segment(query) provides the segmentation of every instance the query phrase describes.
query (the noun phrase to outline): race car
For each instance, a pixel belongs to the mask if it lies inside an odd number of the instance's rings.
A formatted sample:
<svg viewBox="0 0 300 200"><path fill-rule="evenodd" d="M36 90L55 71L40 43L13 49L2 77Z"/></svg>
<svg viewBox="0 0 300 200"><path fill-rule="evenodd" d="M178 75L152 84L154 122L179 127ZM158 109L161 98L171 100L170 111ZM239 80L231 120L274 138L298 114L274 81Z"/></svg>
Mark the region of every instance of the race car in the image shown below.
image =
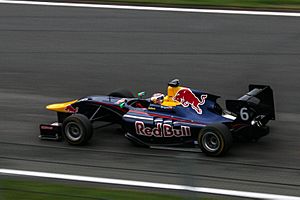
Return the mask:
<svg viewBox="0 0 300 200"><path fill-rule="evenodd" d="M220 156L225 154L230 148L234 140L242 140L257 141L262 137L269 133L269 128L266 124L271 120L275 120L275 112L273 94L271 87L266 85L249 85L249 92L236 100L225 100L226 109L223 109L217 102L219 96L182 86L177 78L168 83L167 94L157 93L149 98L144 98L144 92L139 93L136 98L129 90L122 89L115 91L106 96L89 96L64 103L52 104L45 107L49 110L57 112L57 122L49 124L40 124L40 138L48 140L65 140L72 145L82 145L87 143L92 137L94 131L93 123L100 121L112 124L120 124L126 138L136 145L148 147L185 147L200 148L202 152L209 156Z"/></svg>

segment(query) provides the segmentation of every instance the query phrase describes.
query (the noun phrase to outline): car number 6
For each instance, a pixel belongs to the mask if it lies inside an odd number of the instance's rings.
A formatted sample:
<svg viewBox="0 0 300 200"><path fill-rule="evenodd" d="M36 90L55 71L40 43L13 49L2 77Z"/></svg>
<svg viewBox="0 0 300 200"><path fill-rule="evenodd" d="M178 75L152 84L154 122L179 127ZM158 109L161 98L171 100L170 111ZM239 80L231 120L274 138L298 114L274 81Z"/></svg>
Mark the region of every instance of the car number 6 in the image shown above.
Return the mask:
<svg viewBox="0 0 300 200"><path fill-rule="evenodd" d="M241 118L243 121L247 121L249 119L249 115L247 111L249 110L245 107L243 107L242 109L241 107L240 114Z"/></svg>

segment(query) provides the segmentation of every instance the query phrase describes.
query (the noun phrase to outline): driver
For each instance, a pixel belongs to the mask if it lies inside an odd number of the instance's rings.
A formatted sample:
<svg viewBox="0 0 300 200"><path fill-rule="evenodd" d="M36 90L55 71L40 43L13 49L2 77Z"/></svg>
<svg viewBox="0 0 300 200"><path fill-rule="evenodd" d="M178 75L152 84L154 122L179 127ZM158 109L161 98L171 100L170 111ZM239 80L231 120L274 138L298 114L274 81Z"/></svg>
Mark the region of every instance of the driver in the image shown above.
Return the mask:
<svg viewBox="0 0 300 200"><path fill-rule="evenodd" d="M153 95L150 99L151 103L156 104L162 105L161 104L163 103L165 95L161 93L157 93L153 94Z"/></svg>

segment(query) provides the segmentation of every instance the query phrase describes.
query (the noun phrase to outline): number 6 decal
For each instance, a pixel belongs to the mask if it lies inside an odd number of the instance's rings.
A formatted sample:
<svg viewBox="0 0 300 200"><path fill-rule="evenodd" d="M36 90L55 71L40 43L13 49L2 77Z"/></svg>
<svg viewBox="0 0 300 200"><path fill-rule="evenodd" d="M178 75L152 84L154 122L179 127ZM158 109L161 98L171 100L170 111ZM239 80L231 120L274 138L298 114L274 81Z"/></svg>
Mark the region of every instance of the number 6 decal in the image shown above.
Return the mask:
<svg viewBox="0 0 300 200"><path fill-rule="evenodd" d="M247 121L249 119L249 115L247 111L249 110L245 107L244 107L242 108L241 108L240 112L240 116L243 121Z"/></svg>

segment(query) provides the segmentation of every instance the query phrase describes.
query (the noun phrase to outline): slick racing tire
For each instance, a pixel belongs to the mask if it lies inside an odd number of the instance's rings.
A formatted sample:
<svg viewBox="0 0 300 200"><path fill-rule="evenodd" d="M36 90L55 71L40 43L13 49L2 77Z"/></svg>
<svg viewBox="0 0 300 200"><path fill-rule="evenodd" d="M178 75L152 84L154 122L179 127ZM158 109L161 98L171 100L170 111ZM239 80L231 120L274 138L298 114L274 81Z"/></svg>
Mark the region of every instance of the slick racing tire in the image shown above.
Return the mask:
<svg viewBox="0 0 300 200"><path fill-rule="evenodd" d="M114 97L127 98L134 98L134 96L132 92L130 90L126 89L118 89L114 91L107 95L110 96Z"/></svg>
<svg viewBox="0 0 300 200"><path fill-rule="evenodd" d="M198 137L198 144L203 153L204 153L209 156L221 156L225 154L228 151L232 144L232 136L228 128L223 124L216 124L208 126L207 126L201 129L199 134Z"/></svg>
<svg viewBox="0 0 300 200"><path fill-rule="evenodd" d="M93 128L91 123L89 119L84 115L80 114L75 114L66 118L63 122L62 128L64 137L67 142L72 145L83 145L87 143L92 136L93 132Z"/></svg>

